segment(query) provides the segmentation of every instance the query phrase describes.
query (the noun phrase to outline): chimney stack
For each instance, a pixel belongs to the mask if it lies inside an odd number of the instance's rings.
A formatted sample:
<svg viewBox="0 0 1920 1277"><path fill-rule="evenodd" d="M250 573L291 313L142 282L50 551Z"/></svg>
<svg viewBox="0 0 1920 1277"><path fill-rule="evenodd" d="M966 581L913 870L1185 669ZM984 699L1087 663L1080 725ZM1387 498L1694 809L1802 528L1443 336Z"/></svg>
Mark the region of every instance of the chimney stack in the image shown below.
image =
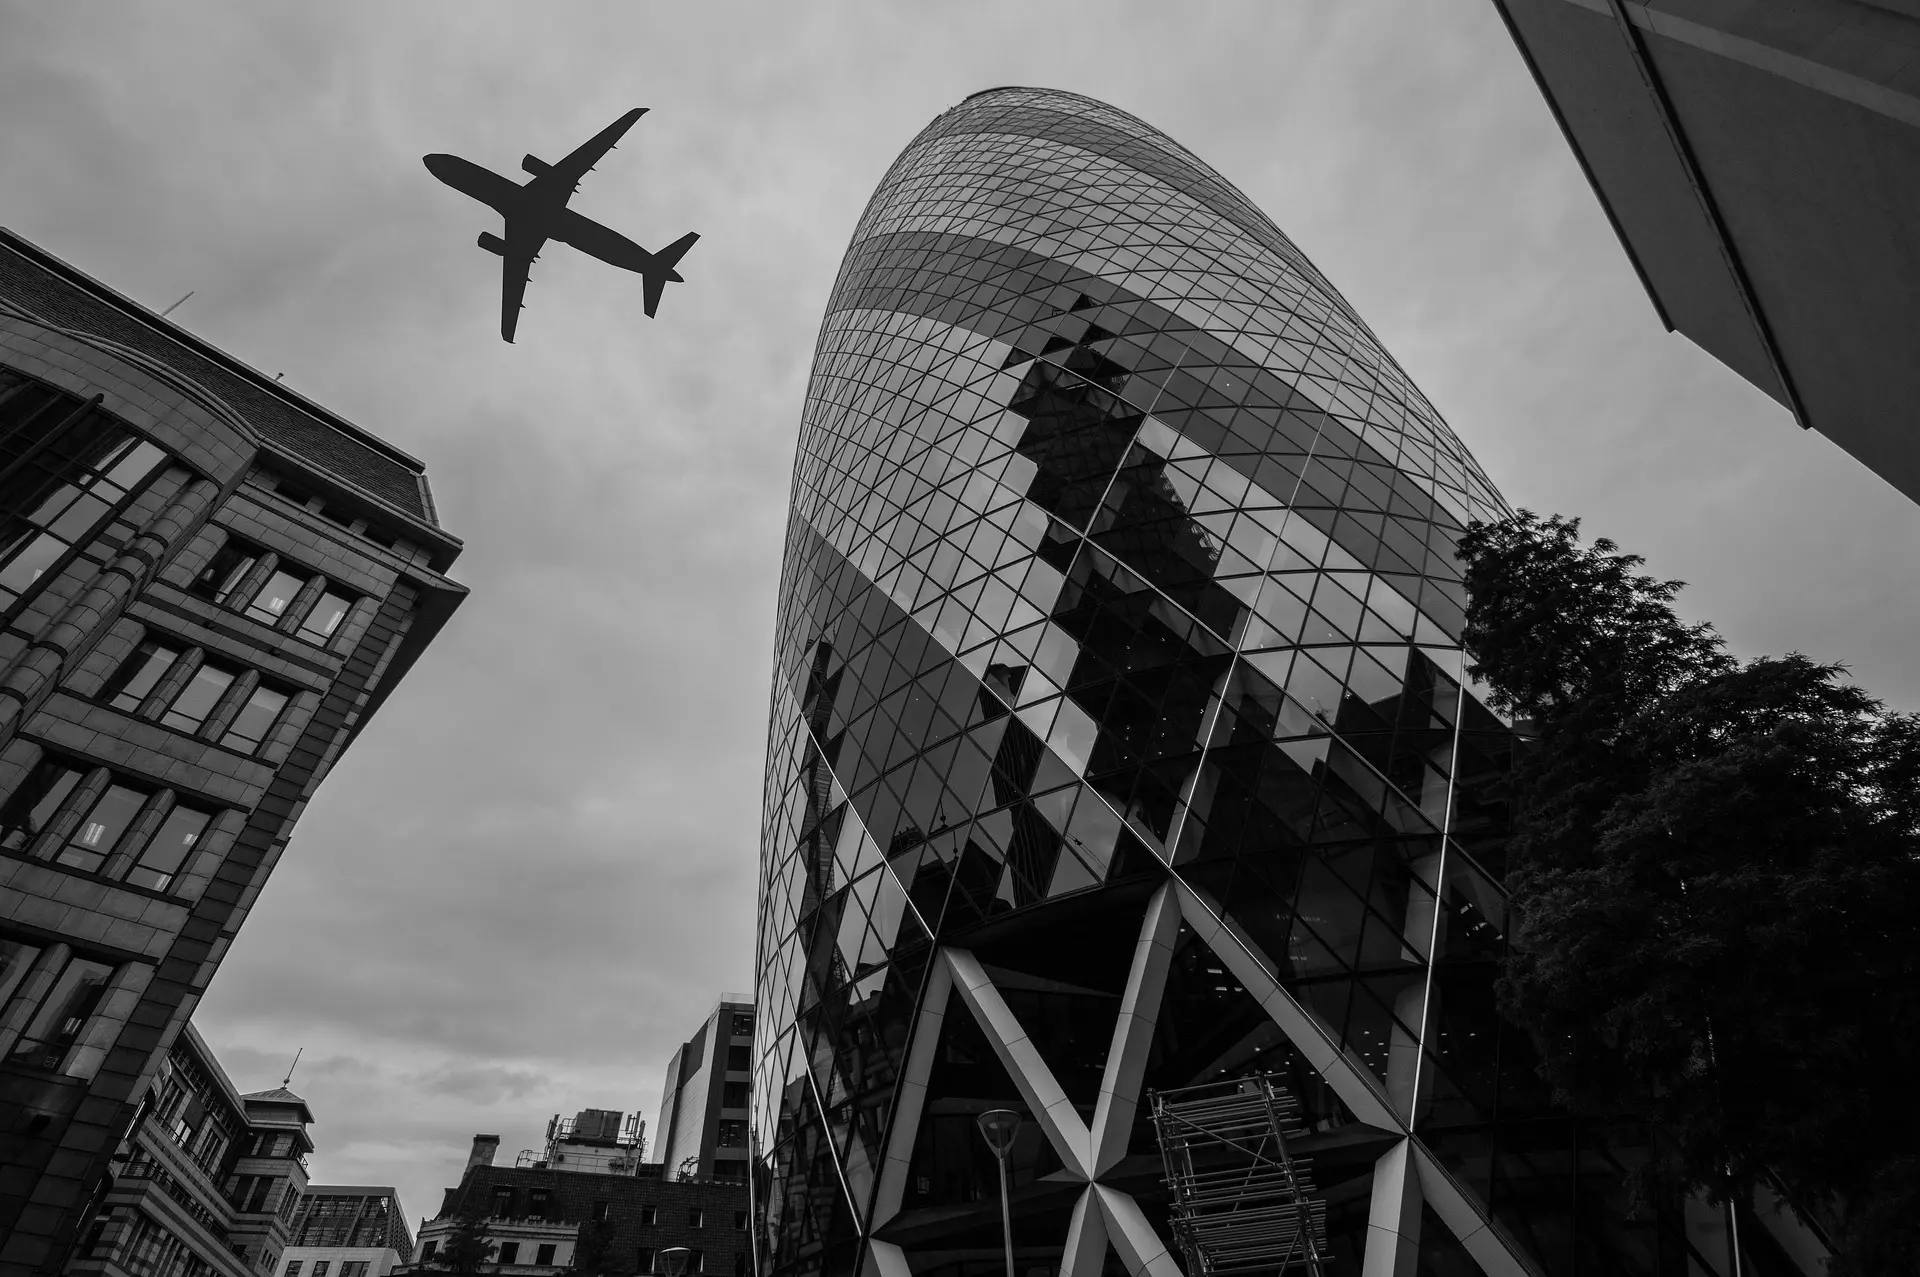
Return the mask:
<svg viewBox="0 0 1920 1277"><path fill-rule="evenodd" d="M469 1169L476 1166L492 1166L501 1137L496 1134L476 1134L473 1139L473 1145L467 1165Z"/></svg>

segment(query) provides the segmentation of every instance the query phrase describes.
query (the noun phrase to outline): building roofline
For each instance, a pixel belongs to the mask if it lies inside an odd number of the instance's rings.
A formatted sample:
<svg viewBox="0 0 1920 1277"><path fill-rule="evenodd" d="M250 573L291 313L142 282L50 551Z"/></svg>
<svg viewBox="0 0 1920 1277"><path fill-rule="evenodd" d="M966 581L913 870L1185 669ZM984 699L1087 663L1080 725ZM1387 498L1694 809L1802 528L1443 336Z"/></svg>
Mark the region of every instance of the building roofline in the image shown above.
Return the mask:
<svg viewBox="0 0 1920 1277"><path fill-rule="evenodd" d="M245 1120L248 1116L244 1099L203 1037L189 1019L183 1027L183 1035L220 1086L235 1110Z"/></svg>
<svg viewBox="0 0 1920 1277"><path fill-rule="evenodd" d="M159 334L253 383L258 389L278 397L327 426L372 449L417 474L425 473L426 463L237 358L91 276L5 226L0 226L0 244L118 309Z"/></svg>
<svg viewBox="0 0 1920 1277"><path fill-rule="evenodd" d="M388 1196L397 1199L399 1194L394 1186L310 1184L302 1192L302 1196L325 1195Z"/></svg>

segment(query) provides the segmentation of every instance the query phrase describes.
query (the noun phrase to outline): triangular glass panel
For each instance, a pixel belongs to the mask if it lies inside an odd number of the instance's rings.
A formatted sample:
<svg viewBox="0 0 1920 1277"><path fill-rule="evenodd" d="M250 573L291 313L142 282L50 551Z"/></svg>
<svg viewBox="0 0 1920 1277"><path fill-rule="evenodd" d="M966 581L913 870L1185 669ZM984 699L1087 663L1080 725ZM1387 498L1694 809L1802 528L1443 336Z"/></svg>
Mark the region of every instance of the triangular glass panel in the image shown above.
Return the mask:
<svg viewBox="0 0 1920 1277"><path fill-rule="evenodd" d="M894 1228L909 1223L916 1212L944 1208L973 1208L997 1225L999 1181L997 1161L976 1127L977 1115L993 1108L1027 1112L1022 1094L962 999L954 994L942 1019L927 1084L929 1094L941 1099L922 1110ZM1064 1166L1038 1123L1029 1118L1020 1128L1008 1160L1009 1177L1016 1192Z"/></svg>

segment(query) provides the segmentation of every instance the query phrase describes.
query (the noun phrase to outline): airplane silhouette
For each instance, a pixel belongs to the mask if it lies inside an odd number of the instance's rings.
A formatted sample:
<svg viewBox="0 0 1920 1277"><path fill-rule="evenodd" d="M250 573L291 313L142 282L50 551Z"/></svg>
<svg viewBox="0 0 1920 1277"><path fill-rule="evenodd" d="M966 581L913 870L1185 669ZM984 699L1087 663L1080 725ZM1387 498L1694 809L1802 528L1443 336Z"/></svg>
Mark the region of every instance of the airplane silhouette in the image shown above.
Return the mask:
<svg viewBox="0 0 1920 1277"><path fill-rule="evenodd" d="M650 253L618 233L565 207L582 179L648 109L636 107L557 164L549 165L528 153L520 164L533 177L523 185L448 153L423 156L425 166L439 181L495 209L504 219L505 239L483 231L477 245L503 258L502 338L512 343L532 264L548 239L566 243L602 261L643 275L645 314L653 318L666 282L685 282L674 266L700 236L691 232L657 253Z"/></svg>

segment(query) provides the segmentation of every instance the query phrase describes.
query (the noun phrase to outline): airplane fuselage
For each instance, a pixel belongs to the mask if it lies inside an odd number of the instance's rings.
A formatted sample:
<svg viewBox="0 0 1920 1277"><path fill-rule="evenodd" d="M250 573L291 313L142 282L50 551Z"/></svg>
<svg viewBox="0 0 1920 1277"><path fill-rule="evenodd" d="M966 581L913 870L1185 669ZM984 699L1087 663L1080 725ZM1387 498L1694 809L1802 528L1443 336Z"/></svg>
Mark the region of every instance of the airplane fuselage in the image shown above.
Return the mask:
<svg viewBox="0 0 1920 1277"><path fill-rule="evenodd" d="M698 236L692 233L657 253L650 253L632 240L566 207L582 176L645 111L639 108L626 114L598 136L554 166L528 154L521 165L532 177L525 183L516 182L462 158L442 153L423 157L425 166L439 181L495 210L504 220L504 238L483 232L478 246L503 258L502 337L511 342L529 267L548 240L558 240L617 267L641 274L645 282L645 311L651 318L665 283L684 279L673 267Z"/></svg>

